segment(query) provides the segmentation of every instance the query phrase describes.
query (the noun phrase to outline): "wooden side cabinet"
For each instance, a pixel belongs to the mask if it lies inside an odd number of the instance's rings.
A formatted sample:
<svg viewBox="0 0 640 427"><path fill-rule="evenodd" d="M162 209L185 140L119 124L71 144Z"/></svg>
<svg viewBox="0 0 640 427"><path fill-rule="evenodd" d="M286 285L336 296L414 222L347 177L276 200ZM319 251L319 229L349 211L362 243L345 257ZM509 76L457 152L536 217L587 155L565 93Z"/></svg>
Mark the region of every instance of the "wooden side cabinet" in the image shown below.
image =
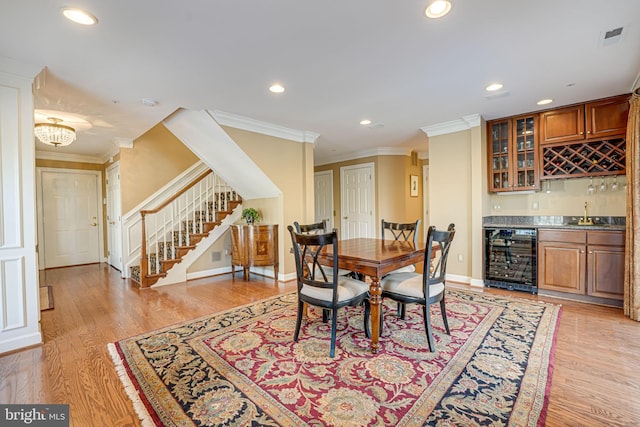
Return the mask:
<svg viewBox="0 0 640 427"><path fill-rule="evenodd" d="M580 295L618 300L622 300L624 293L624 231L580 230L549 230L541 229L538 233L539 244L538 249L538 288Z"/></svg>
<svg viewBox="0 0 640 427"><path fill-rule="evenodd" d="M231 230L232 252L232 274L235 275L235 266L242 266L245 280L249 280L249 272L251 267L256 266L273 266L274 270L274 279L277 280L279 264L278 255L278 225L252 225L232 225Z"/></svg>

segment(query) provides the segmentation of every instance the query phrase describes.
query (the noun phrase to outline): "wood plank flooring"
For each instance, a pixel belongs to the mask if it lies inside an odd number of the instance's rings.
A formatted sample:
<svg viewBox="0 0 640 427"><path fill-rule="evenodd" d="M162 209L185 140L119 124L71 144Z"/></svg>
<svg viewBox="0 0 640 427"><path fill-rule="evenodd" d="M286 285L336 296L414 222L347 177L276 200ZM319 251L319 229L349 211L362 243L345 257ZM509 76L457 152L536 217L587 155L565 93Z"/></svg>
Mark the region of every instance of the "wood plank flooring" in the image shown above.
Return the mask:
<svg viewBox="0 0 640 427"><path fill-rule="evenodd" d="M41 285L52 285L56 308L41 313L44 345L0 355L0 403L70 403L71 426L140 426L139 421L115 372L106 344L140 333L224 310L295 289L295 282L274 284L273 280L252 275L249 282L243 281L239 273L234 280L230 274L154 289L141 290L120 277L118 272L104 264L82 266L47 270L41 273ZM640 353L640 324L624 317L621 309L560 300L492 289L485 292L522 298L545 300L563 305L547 421L547 426L640 426L640 370L637 366Z"/></svg>

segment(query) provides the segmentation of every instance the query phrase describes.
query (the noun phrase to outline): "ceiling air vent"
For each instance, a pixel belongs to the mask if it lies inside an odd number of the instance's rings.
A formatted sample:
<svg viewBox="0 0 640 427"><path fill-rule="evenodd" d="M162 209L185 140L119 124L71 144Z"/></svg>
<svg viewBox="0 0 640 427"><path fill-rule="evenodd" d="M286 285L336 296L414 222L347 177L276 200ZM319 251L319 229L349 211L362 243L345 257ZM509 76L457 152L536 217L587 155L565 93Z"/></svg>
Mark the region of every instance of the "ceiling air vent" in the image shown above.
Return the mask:
<svg viewBox="0 0 640 427"><path fill-rule="evenodd" d="M620 27L606 32L604 37L604 41L605 40L620 36L622 34L623 28L624 27Z"/></svg>
<svg viewBox="0 0 640 427"><path fill-rule="evenodd" d="M600 44L603 46L607 46L613 44L618 43L622 38L623 27L620 27L606 31L602 31L600 34Z"/></svg>

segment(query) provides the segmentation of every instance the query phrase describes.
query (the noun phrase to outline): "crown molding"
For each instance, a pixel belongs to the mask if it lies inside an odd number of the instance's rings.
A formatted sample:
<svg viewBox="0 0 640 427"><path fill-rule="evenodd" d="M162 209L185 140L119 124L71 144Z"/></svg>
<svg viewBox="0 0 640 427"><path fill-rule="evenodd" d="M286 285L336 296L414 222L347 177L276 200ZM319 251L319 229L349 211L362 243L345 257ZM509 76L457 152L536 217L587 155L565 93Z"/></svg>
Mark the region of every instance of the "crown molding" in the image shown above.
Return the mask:
<svg viewBox="0 0 640 427"><path fill-rule="evenodd" d="M459 119L434 125L427 126L420 128L429 137L452 133L467 130L481 125L480 124L481 119L479 114L469 115L463 116Z"/></svg>
<svg viewBox="0 0 640 427"><path fill-rule="evenodd" d="M56 153L48 151L35 151L35 158L43 160L65 161L74 162L89 163L102 164L106 162L102 157L82 155L76 154L60 153Z"/></svg>
<svg viewBox="0 0 640 427"><path fill-rule="evenodd" d="M407 148L389 147L381 147L372 149L360 151L343 155L328 158L313 165L318 166L329 164L347 161L369 157L382 156L390 156L394 155L403 156L410 156L412 150Z"/></svg>
<svg viewBox="0 0 640 427"><path fill-rule="evenodd" d="M130 138L114 137L113 139L113 143L119 148L133 148L134 142L134 140Z"/></svg>
<svg viewBox="0 0 640 427"><path fill-rule="evenodd" d="M218 124L244 130L303 143L315 143L320 134L314 132L297 130L278 125L273 124L218 110L208 112Z"/></svg>

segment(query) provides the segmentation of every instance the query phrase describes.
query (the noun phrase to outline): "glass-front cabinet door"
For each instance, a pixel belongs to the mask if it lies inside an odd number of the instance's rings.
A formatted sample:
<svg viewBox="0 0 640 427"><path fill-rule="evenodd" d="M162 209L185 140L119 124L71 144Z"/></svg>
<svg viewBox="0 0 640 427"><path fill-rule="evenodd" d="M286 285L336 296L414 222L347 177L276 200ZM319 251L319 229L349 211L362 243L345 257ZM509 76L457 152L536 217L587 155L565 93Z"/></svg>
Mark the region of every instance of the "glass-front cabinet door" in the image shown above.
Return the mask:
<svg viewBox="0 0 640 427"><path fill-rule="evenodd" d="M536 119L534 115L513 118L514 125L513 126L514 133L513 140L514 144L515 162L513 170L514 182L514 186L513 190L534 190L539 188L538 168L536 162L537 158L538 136Z"/></svg>
<svg viewBox="0 0 640 427"><path fill-rule="evenodd" d="M490 159L490 187L491 191L509 191L511 186L509 169L510 165L510 148L511 122L508 120L493 122L489 125L490 150L491 154Z"/></svg>
<svg viewBox="0 0 640 427"><path fill-rule="evenodd" d="M489 150L489 191L494 192L532 190L540 188L537 168L537 154L538 140L537 123L535 115L529 115L488 122Z"/></svg>

